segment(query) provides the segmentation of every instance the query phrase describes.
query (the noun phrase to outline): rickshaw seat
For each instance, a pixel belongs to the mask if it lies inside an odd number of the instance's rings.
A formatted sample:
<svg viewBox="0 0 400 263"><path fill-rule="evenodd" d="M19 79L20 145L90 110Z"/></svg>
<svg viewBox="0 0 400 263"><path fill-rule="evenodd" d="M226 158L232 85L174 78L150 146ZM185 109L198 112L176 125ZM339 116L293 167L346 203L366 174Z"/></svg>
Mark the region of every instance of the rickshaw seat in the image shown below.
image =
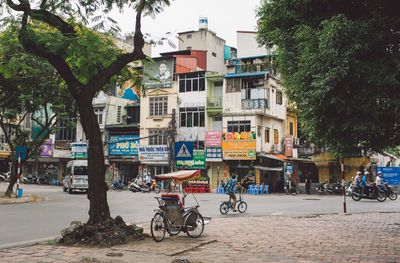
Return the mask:
<svg viewBox="0 0 400 263"><path fill-rule="evenodd" d="M168 201L168 203L174 203L178 204L180 208L183 208L182 201L181 203L180 198L178 194L162 194L161 196L163 201Z"/></svg>

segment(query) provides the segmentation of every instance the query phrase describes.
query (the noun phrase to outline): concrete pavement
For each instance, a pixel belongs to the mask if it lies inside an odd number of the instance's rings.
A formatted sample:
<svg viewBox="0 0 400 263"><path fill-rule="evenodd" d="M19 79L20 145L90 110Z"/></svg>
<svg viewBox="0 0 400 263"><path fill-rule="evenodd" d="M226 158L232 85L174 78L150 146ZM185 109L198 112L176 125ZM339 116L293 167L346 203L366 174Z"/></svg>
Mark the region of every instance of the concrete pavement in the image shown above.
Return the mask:
<svg viewBox="0 0 400 263"><path fill-rule="evenodd" d="M167 237L160 243L156 243L148 236L144 240L110 248L96 248L68 247L53 245L38 245L22 248L16 248L0 251L0 262L139 262L271 262L400 262L400 246L398 242L400 235L400 213L361 213L346 215L342 214L306 216L302 217L292 216L270 216L246 217L235 214L229 214L225 217L213 218L210 224L206 225L204 234L198 239L192 239L183 234L173 237ZM145 233L149 234L149 225L143 225Z"/></svg>

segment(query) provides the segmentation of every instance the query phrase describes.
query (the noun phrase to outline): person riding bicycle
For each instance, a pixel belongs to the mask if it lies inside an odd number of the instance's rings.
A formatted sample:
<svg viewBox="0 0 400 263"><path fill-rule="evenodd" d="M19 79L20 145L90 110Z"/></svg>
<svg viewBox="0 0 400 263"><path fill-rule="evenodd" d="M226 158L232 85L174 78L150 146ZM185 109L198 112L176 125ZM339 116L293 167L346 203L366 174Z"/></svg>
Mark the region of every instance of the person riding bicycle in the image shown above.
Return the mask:
<svg viewBox="0 0 400 263"><path fill-rule="evenodd" d="M229 203L233 198L233 212L237 212L236 207L236 199L235 190L235 186L237 186L241 189L243 189L243 187L238 183L236 179L236 175L232 175L232 176L228 181L225 190L226 192L229 196Z"/></svg>

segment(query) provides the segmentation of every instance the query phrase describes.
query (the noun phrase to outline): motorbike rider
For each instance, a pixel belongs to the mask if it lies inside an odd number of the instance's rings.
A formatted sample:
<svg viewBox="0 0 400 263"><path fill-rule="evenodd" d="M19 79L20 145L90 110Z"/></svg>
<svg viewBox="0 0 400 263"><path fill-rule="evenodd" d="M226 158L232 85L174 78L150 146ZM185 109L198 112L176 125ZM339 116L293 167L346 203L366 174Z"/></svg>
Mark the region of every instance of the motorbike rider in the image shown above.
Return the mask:
<svg viewBox="0 0 400 263"><path fill-rule="evenodd" d="M363 176L361 181L362 193L362 197L364 194L364 189L368 190L366 192L367 197L369 193L369 189L368 180L369 173L370 172L366 171Z"/></svg>
<svg viewBox="0 0 400 263"><path fill-rule="evenodd" d="M229 203L233 198L233 212L237 212L236 207L236 201L235 188L236 184L239 188L243 189L243 187L238 183L236 179L236 175L233 174L229 179L226 186L225 190L226 192L229 196Z"/></svg>
<svg viewBox="0 0 400 263"><path fill-rule="evenodd" d="M355 178L354 181L355 186L360 187L362 191L362 196L364 192L364 186L361 185L362 178L361 177L361 172L359 171L358 170Z"/></svg>
<svg viewBox="0 0 400 263"><path fill-rule="evenodd" d="M385 188L383 184L381 183L383 183L383 179L381 177L382 172L380 171L378 171L376 177L375 182L378 187L382 190L385 190Z"/></svg>

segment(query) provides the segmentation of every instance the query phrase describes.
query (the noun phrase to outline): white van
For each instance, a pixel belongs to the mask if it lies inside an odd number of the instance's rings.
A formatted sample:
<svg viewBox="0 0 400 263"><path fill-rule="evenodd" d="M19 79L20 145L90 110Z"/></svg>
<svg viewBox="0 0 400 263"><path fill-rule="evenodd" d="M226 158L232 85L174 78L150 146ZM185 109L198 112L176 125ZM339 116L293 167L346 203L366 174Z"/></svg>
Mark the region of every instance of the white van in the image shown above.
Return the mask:
<svg viewBox="0 0 400 263"><path fill-rule="evenodd" d="M88 161L86 160L72 160L67 163L65 173L63 184L63 191L67 191L67 189L70 194L75 190L83 190L87 192L88 188Z"/></svg>

